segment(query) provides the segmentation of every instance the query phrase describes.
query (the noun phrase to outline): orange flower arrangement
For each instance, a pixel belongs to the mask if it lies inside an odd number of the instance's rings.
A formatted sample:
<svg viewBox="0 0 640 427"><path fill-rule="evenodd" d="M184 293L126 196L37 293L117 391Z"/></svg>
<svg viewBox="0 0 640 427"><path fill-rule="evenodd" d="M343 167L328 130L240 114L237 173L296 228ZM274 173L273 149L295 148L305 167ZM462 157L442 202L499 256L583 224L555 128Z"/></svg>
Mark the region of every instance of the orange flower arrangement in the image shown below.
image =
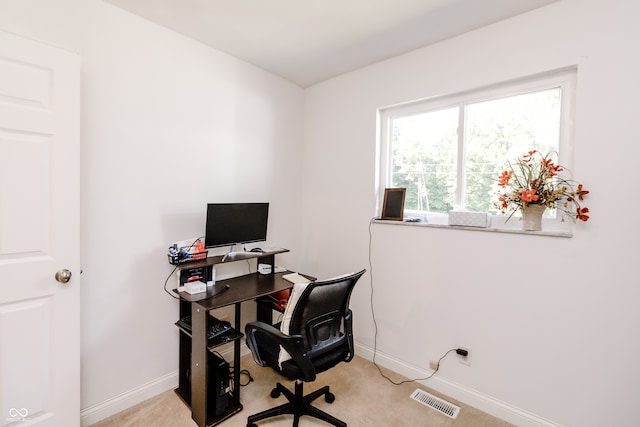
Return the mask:
<svg viewBox="0 0 640 427"><path fill-rule="evenodd" d="M507 168L500 173L498 180L498 201L496 205L501 213L510 213L509 218L517 211L526 206L536 204L561 211L563 215L562 221L566 216L586 222L589 218L589 209L579 204L589 192L580 183L575 190L571 181L561 177L559 173L565 171L565 167L555 164L549 154L544 156L536 150L532 150L514 162L508 162Z"/></svg>

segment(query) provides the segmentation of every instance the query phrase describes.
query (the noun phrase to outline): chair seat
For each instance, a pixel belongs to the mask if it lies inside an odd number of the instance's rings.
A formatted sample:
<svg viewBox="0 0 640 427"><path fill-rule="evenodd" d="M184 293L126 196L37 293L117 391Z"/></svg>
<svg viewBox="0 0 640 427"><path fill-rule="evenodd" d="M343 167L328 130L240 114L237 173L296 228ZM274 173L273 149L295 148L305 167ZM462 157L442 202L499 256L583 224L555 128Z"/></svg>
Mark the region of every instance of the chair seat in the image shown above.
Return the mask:
<svg viewBox="0 0 640 427"><path fill-rule="evenodd" d="M295 380L304 376L298 365L291 360L283 362L281 367L279 361L280 346L275 342L266 338L262 339L260 332L256 332L256 339L261 356L266 365L270 367L285 377L290 380ZM331 352L322 354L319 356L311 359L315 369L316 373L320 373L330 369L347 358L349 354L349 349L346 345Z"/></svg>

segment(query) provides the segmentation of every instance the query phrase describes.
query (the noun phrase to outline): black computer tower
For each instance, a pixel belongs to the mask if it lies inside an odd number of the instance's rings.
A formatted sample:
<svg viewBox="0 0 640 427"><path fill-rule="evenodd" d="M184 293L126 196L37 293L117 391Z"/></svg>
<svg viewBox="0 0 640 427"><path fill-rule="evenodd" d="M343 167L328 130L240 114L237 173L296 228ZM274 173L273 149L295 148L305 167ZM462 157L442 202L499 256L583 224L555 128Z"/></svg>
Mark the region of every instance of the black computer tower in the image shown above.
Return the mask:
<svg viewBox="0 0 640 427"><path fill-rule="evenodd" d="M229 365L224 359L213 353L209 353L208 362L208 390L209 390L207 399L208 413L216 418L220 417L228 410L231 398L230 384L230 370Z"/></svg>

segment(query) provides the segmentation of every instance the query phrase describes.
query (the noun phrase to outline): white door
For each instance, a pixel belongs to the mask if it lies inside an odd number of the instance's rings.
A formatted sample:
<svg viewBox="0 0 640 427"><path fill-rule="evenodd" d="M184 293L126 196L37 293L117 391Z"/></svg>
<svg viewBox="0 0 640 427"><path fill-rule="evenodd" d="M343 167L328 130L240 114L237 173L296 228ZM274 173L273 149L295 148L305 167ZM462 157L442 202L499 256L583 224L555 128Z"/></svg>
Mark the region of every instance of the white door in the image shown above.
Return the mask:
<svg viewBox="0 0 640 427"><path fill-rule="evenodd" d="M80 293L79 246L79 141L80 59L78 55L0 31L0 426L27 424L35 426L80 426L79 297ZM72 274L65 284L64 277L55 278L56 272L66 270Z"/></svg>

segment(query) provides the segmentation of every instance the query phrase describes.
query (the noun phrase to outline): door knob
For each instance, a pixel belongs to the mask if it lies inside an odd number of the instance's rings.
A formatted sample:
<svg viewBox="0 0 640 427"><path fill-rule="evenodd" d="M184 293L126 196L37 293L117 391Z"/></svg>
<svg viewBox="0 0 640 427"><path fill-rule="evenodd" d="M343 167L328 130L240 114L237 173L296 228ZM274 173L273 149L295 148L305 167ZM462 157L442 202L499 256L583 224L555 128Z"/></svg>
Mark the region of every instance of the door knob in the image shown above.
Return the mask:
<svg viewBox="0 0 640 427"><path fill-rule="evenodd" d="M56 280L61 283L67 283L70 279L72 275L70 271L66 269L63 269L56 272L55 277Z"/></svg>

